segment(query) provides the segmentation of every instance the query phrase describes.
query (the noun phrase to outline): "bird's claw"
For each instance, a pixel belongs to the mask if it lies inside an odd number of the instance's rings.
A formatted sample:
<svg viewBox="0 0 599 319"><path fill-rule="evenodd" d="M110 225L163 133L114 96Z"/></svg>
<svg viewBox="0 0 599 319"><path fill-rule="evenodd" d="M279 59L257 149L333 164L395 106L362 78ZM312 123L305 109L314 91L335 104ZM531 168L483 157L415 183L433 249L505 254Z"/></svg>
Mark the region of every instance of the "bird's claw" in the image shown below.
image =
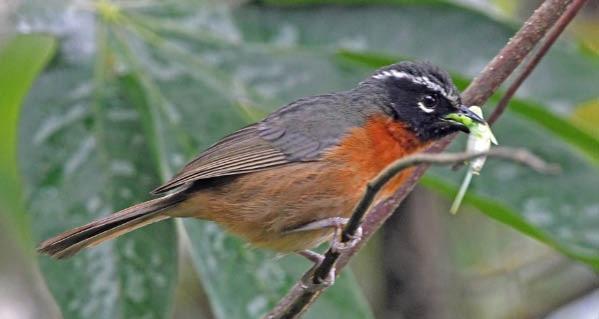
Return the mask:
<svg viewBox="0 0 599 319"><path fill-rule="evenodd" d="M314 271L308 273L312 274L301 280L301 284L302 288L306 290L311 292L321 290L329 287L333 285L335 281L336 275L336 271L334 267L327 273L326 278L318 278L318 284L313 282L314 275L315 277ZM319 265L314 265L313 270L317 269Z"/></svg>
<svg viewBox="0 0 599 319"><path fill-rule="evenodd" d="M336 233L334 237L330 248L339 253L347 251L351 249L356 246L362 238L363 232L361 225L356 230L355 234L351 235L349 241L343 242L341 235Z"/></svg>

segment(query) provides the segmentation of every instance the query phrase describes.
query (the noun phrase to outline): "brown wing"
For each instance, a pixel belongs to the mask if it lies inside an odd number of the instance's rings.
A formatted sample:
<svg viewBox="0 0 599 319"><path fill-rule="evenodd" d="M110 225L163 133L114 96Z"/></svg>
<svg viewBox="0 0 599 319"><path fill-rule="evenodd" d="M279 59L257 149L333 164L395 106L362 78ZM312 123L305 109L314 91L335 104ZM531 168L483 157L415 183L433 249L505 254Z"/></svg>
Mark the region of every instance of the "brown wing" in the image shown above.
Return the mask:
<svg viewBox="0 0 599 319"><path fill-rule="evenodd" d="M281 151L273 147L273 145L259 136L257 124L254 124L238 131L226 137L217 143L213 145L189 163L175 176L168 182L152 191L155 194L163 193L182 186L196 180L247 173L262 170L273 166L282 165L290 162L287 156Z"/></svg>
<svg viewBox="0 0 599 319"><path fill-rule="evenodd" d="M351 128L363 125L369 115L382 111L373 101L356 99L350 91L332 94L327 94L299 99L274 112L262 121L235 132L212 146L187 165L167 183L153 191L154 194L162 193L185 185L196 180L254 172L293 162L317 161L326 150L336 145Z"/></svg>

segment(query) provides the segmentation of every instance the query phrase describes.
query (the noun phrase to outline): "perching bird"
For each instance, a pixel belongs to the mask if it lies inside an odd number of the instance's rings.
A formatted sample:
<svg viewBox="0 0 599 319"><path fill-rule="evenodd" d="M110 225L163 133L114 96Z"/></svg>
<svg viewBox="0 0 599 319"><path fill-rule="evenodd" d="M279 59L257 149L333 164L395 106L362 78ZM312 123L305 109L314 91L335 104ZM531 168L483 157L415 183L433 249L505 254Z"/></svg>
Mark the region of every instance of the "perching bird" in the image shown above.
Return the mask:
<svg viewBox="0 0 599 319"><path fill-rule="evenodd" d="M334 232L346 222L369 181L390 163L400 158L423 150L433 141L459 130L468 132L468 128L459 122L446 118L449 114L458 113L482 122L481 118L462 105L459 93L446 72L428 63L403 62L382 68L350 90L299 99L277 110L261 121L241 129L227 136L201 153L168 182L152 192L160 197L135 205L42 242L38 251L59 258L68 257L87 247L91 247L149 224L173 217L190 217L213 221L254 245L282 252L302 252L309 257L310 249L331 238ZM390 181L377 196L378 201L405 183L412 170L404 170Z"/></svg>

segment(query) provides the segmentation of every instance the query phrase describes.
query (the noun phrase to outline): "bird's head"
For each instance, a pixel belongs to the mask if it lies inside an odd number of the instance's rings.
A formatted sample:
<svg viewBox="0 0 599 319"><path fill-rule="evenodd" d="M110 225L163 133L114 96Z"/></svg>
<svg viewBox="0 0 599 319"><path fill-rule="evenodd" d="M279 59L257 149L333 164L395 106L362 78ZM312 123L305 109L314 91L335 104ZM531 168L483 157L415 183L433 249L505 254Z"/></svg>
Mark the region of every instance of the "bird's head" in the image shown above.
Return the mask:
<svg viewBox="0 0 599 319"><path fill-rule="evenodd" d="M406 124L423 140L429 140L436 139L457 131L463 131L469 134L469 129L464 123L464 119L470 119L474 121L484 123L482 118L469 110L467 106L463 105L458 91L447 72L431 64L424 62L402 62L379 69L363 83L379 87L385 96L384 100L393 117Z"/></svg>

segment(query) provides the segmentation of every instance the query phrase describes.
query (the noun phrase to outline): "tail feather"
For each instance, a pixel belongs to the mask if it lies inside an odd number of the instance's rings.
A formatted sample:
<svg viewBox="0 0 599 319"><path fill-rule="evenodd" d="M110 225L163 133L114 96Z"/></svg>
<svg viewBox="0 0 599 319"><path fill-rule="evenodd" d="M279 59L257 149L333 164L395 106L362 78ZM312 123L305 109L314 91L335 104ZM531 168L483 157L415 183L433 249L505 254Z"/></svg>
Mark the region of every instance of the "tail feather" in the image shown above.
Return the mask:
<svg viewBox="0 0 599 319"><path fill-rule="evenodd" d="M65 232L47 240L41 243L38 248L38 252L60 259L72 256L84 248L95 246L103 242L117 237L146 225L168 218L170 217L164 214L165 210L175 205L184 199L182 195L176 194L141 203L122 210L118 212Z"/></svg>

